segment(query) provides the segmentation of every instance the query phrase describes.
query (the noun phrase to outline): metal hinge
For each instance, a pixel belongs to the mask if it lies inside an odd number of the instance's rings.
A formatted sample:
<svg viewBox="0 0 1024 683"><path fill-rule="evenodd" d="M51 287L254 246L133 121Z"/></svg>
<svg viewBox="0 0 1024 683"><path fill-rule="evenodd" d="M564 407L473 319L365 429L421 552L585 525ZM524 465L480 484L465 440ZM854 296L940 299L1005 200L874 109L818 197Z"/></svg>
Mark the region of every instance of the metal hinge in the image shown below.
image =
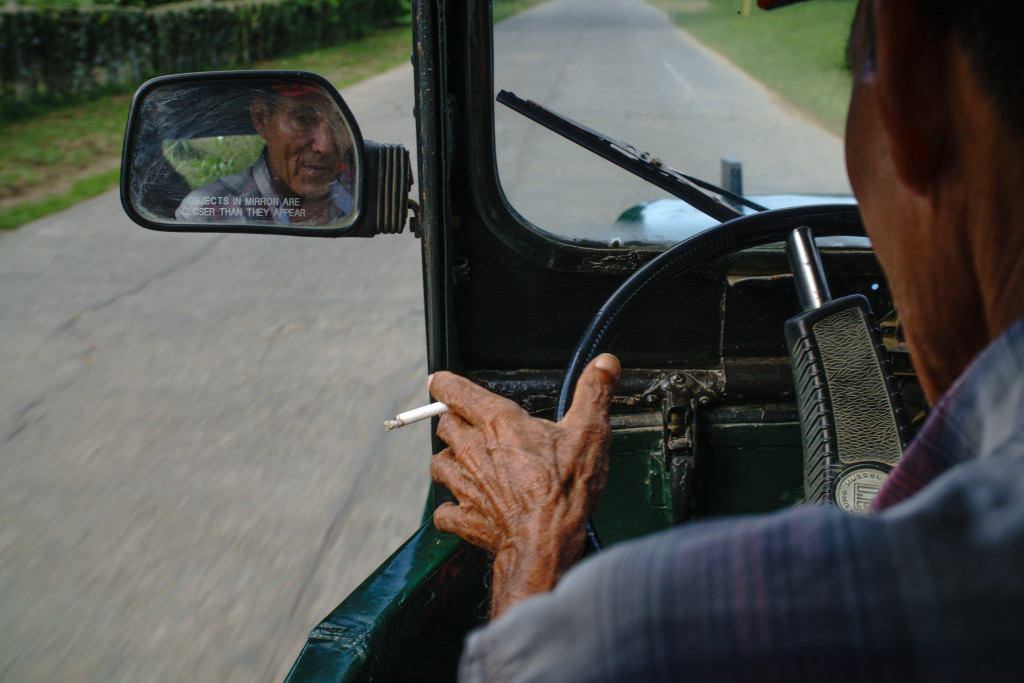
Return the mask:
<svg viewBox="0 0 1024 683"><path fill-rule="evenodd" d="M722 377L717 373L676 373L667 378L645 397L645 402L652 404L660 398L664 441L665 465L671 482L673 523L679 523L688 520L693 509L694 481L699 460L698 411L711 405L721 394Z"/></svg>

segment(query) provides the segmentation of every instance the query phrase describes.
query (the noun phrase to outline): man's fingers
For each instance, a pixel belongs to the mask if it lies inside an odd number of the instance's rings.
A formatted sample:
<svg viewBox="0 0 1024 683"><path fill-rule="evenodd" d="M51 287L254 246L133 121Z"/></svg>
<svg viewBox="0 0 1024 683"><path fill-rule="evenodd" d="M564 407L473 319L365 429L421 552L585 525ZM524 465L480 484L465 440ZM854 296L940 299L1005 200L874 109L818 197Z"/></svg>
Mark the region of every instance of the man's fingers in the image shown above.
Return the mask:
<svg viewBox="0 0 1024 683"><path fill-rule="evenodd" d="M440 417L436 431L436 435L449 446L457 450L459 449L463 438L472 437L475 433L474 428L458 413L451 411Z"/></svg>
<svg viewBox="0 0 1024 683"><path fill-rule="evenodd" d="M457 504L450 502L445 502L435 509L433 516L434 525L439 530L444 532L458 534L461 526L459 522L462 512Z"/></svg>
<svg viewBox="0 0 1024 683"><path fill-rule="evenodd" d="M621 374L621 365L614 355L605 353L598 356L590 362L582 372L575 389L572 404L565 418L587 422L605 420Z"/></svg>
<svg viewBox="0 0 1024 683"><path fill-rule="evenodd" d="M434 525L440 531L457 535L467 541L486 550L493 552L492 543L479 531L486 530L486 525L482 527L482 521L481 516L462 505L446 502L435 509L433 516Z"/></svg>
<svg viewBox="0 0 1024 683"><path fill-rule="evenodd" d="M461 416L471 425L480 425L498 409L518 409L516 404L485 389L462 377L446 371L439 371L428 377L428 389L435 399L448 405L451 411Z"/></svg>
<svg viewBox="0 0 1024 683"><path fill-rule="evenodd" d="M430 463L429 473L432 480L448 488L457 499L463 500L469 492L462 469L455 460L451 449L446 449L433 456Z"/></svg>

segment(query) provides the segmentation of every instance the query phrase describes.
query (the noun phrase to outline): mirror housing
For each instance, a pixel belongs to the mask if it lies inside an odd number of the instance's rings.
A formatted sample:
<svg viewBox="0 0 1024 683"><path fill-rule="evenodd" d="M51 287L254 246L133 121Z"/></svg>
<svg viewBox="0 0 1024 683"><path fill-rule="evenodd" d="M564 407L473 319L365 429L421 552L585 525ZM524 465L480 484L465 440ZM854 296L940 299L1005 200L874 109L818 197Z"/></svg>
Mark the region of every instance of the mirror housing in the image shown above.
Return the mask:
<svg viewBox="0 0 1024 683"><path fill-rule="evenodd" d="M354 118L338 91L325 79L313 73L292 71L232 71L183 74L155 78L140 86L132 102L123 145L120 188L122 205L128 216L142 227L164 231L269 234L333 237L402 233L408 215L412 173L408 151L403 146L364 141Z"/></svg>

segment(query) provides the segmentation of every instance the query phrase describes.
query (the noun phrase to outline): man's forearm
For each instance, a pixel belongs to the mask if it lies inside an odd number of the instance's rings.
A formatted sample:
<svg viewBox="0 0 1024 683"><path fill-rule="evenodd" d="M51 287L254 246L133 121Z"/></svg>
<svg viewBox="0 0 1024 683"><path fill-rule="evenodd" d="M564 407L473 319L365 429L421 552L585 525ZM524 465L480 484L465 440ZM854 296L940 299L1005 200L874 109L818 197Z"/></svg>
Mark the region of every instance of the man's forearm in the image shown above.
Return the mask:
<svg viewBox="0 0 1024 683"><path fill-rule="evenodd" d="M495 556L493 565L491 615L492 620L520 602L537 593L550 591L564 574L577 562L582 554L585 531L580 529L558 529L556 524L539 530L522 541L507 544Z"/></svg>
<svg viewBox="0 0 1024 683"><path fill-rule="evenodd" d="M493 567L492 590L490 616L493 621L510 608L534 594L551 590L558 580L550 557L538 557L536 553L529 554L512 551L495 556Z"/></svg>

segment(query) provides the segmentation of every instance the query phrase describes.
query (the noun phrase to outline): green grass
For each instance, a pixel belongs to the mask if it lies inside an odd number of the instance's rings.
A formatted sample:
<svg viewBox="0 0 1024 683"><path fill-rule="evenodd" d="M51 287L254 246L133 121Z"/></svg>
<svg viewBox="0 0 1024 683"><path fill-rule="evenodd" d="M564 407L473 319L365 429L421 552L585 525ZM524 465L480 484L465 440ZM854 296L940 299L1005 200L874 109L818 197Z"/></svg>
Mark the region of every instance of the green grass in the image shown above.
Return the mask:
<svg viewBox="0 0 1024 683"><path fill-rule="evenodd" d="M492 19L495 24L513 15L537 5L542 4L550 0L494 0L492 8Z"/></svg>
<svg viewBox="0 0 1024 683"><path fill-rule="evenodd" d="M311 71L323 76L340 89L407 62L411 59L412 43L411 23L399 27L378 31L366 39L334 48L327 48L256 64L252 68L267 69L291 69Z"/></svg>
<svg viewBox="0 0 1024 683"><path fill-rule="evenodd" d="M74 182L70 190L60 196L32 202L22 203L13 208L0 214L0 230L10 230L27 223L68 208L81 201L88 199L117 186L120 175L120 169L114 169L109 171L95 175L88 176Z"/></svg>
<svg viewBox="0 0 1024 683"><path fill-rule="evenodd" d="M68 179L93 166L97 159L115 157L119 155L127 114L131 99L129 95L123 94L103 98L83 105L54 110L17 122L3 125L0 135L0 200L21 196L54 181L67 183Z"/></svg>
<svg viewBox="0 0 1024 683"><path fill-rule="evenodd" d="M0 125L0 230L10 230L118 186L119 169L109 170L119 158L131 95L115 93L83 104L39 111L28 118ZM239 68L306 70L321 74L340 89L407 62L412 54L411 28L408 17L403 25L378 31L366 39L344 45L258 63ZM495 0L494 19L498 21L548 0ZM69 4L88 3L92 0L57 0Z"/></svg>
<svg viewBox="0 0 1024 683"><path fill-rule="evenodd" d="M747 3L743 0L647 0L653 5L665 11L675 23L701 41L725 55L736 65L821 123L827 129L839 135L843 132L851 82L846 62L846 52L849 30L856 7L856 0L818 0L798 3L770 11L759 10L754 1ZM745 3L753 7L748 15L743 13Z"/></svg>
<svg viewBox="0 0 1024 683"><path fill-rule="evenodd" d="M0 230L8 230L58 211L117 186L119 179L118 163L131 97L125 93L101 97L88 103L43 111L33 117L0 125ZM243 68L305 70L319 73L341 88L407 62L411 54L411 24L380 30L363 40L336 47L254 64Z"/></svg>

